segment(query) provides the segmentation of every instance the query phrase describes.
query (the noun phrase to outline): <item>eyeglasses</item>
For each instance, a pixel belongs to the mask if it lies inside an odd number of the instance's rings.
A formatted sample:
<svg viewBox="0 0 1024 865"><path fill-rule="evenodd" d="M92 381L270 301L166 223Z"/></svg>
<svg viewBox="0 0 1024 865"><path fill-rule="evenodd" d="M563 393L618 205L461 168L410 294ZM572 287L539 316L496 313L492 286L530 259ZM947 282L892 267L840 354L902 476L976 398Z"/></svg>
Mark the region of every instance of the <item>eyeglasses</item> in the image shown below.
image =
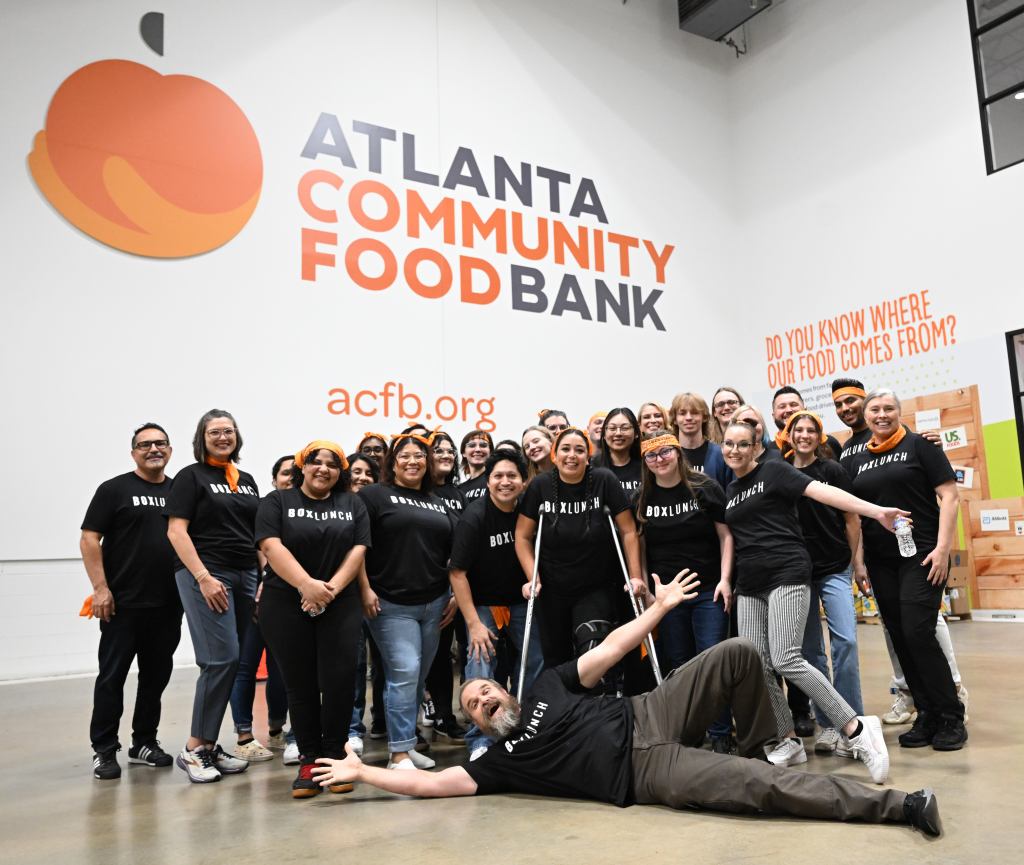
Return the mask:
<svg viewBox="0 0 1024 865"><path fill-rule="evenodd" d="M738 399L728 399L726 400L722 400L714 403L713 406L714 409L719 409L732 406L737 406L740 404Z"/></svg>
<svg viewBox="0 0 1024 865"><path fill-rule="evenodd" d="M373 454L380 455L385 452L385 447L379 445L375 446L371 445L366 445L361 448L361 453L366 454Z"/></svg>
<svg viewBox="0 0 1024 865"><path fill-rule="evenodd" d="M626 425L617 426L613 425L609 426L608 425L604 426L603 431L604 433L608 434L627 433L633 431L633 427L627 423Z"/></svg>
<svg viewBox="0 0 1024 865"><path fill-rule="evenodd" d="M426 454L419 452L421 453L407 454L401 454L396 457L396 461L403 464L413 462L424 462L426 459Z"/></svg>
<svg viewBox="0 0 1024 865"><path fill-rule="evenodd" d="M454 457L456 453L455 449L449 448L436 448L431 452L436 456L450 456Z"/></svg>
<svg viewBox="0 0 1024 865"><path fill-rule="evenodd" d="M744 451L753 447L753 443L749 442L734 442L726 440L722 442L721 446L723 450L729 449L730 450L737 450Z"/></svg>
<svg viewBox="0 0 1024 865"><path fill-rule="evenodd" d="M158 440L138 441L134 446L134 448L141 451L147 451L153 448L160 450L166 449L169 445L169 441L166 439L156 439Z"/></svg>
<svg viewBox="0 0 1024 865"><path fill-rule="evenodd" d="M652 464L658 461L662 461L670 459L672 455L677 452L675 448L667 446L656 451L649 452L644 455L644 459L647 463Z"/></svg>
<svg viewBox="0 0 1024 865"><path fill-rule="evenodd" d="M236 430L233 428L226 428L222 429L214 429L206 431L206 436L212 439L218 439L223 438L227 439L234 438L236 434Z"/></svg>

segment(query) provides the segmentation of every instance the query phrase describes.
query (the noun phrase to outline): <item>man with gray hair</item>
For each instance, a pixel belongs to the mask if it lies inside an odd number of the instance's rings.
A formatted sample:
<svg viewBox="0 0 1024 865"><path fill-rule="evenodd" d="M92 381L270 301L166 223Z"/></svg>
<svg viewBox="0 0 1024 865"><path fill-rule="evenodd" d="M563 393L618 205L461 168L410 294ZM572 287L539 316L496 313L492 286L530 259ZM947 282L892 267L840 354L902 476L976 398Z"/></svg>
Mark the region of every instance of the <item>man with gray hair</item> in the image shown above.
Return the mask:
<svg viewBox="0 0 1024 865"><path fill-rule="evenodd" d="M908 823L933 836L942 832L934 793L928 789L909 794L893 789L871 788L849 780L776 767L765 761L763 747L776 733L757 652L750 643L735 638L719 644L674 671L654 691L627 699L588 693L626 653L636 648L668 611L696 595L697 577L684 570L665 585L654 574L655 600L639 617L613 631L602 643L576 659L543 672L521 706L497 681L473 678L462 687L462 710L497 743L476 760L435 773L420 771L398 773L364 765L353 752L343 760L320 759L315 774L322 785L361 781L394 793L425 797L445 797L511 792L603 800L618 805L653 804L751 814L764 813L813 818ZM730 704L736 719L739 756L712 753L698 747L708 725Z"/></svg>

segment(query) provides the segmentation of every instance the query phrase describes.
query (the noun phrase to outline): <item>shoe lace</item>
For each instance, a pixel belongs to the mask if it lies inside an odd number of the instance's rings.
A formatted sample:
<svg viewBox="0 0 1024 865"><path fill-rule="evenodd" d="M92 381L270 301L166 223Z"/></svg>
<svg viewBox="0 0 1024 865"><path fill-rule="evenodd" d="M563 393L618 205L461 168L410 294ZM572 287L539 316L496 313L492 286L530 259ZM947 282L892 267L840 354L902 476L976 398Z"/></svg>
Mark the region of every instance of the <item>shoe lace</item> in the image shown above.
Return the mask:
<svg viewBox="0 0 1024 865"><path fill-rule="evenodd" d="M213 750L205 748L200 748L194 752L196 755L203 768L214 768L216 761L216 754Z"/></svg>

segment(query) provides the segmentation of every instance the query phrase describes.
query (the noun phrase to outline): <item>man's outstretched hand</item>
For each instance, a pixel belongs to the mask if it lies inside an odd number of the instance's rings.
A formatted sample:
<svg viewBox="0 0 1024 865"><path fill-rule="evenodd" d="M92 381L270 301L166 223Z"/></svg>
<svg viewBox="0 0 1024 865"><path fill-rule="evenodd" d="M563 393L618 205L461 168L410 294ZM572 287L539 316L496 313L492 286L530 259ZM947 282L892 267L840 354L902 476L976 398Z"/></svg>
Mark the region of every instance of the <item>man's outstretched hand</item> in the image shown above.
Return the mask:
<svg viewBox="0 0 1024 865"><path fill-rule="evenodd" d="M318 758L316 762L320 764L313 769L314 779L323 787L332 784L354 783L358 779L359 771L363 764L361 760L351 749L350 745L346 743L346 755L345 759Z"/></svg>
<svg viewBox="0 0 1024 865"><path fill-rule="evenodd" d="M652 574L655 590L655 602L669 611L683 602L697 597L699 593L697 588L700 584L697 573L693 573L688 569L682 569L673 579L666 583L662 583L660 577L656 574Z"/></svg>

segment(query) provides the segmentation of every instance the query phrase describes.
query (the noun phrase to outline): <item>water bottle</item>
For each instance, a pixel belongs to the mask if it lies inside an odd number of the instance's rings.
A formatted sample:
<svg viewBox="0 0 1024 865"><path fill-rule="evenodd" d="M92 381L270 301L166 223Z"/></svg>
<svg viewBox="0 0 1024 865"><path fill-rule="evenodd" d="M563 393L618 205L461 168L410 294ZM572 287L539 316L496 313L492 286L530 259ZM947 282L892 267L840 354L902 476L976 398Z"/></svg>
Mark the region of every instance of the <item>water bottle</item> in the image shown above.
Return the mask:
<svg viewBox="0 0 1024 865"><path fill-rule="evenodd" d="M894 526L894 533L896 537L901 556L908 558L915 556L917 552L916 544L913 538L910 522L903 516L896 518Z"/></svg>

